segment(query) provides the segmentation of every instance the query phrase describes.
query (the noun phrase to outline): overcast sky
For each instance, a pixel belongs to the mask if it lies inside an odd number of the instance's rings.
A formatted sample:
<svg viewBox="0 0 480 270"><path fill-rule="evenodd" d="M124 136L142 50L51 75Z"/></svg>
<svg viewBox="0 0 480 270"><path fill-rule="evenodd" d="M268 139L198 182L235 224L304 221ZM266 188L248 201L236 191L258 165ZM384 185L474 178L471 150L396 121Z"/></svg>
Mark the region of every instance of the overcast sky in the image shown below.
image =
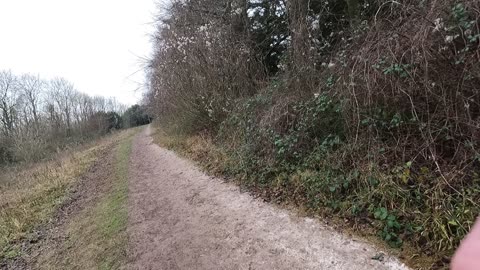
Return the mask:
<svg viewBox="0 0 480 270"><path fill-rule="evenodd" d="M45 78L63 77L75 84L77 89L92 95L115 96L124 104L134 104L141 98L141 92L134 92L144 80L142 58L148 58L151 53L150 35L155 31L152 23L155 12L154 0L0 0L0 70L9 69L16 73L26 72L40 75Z"/></svg>

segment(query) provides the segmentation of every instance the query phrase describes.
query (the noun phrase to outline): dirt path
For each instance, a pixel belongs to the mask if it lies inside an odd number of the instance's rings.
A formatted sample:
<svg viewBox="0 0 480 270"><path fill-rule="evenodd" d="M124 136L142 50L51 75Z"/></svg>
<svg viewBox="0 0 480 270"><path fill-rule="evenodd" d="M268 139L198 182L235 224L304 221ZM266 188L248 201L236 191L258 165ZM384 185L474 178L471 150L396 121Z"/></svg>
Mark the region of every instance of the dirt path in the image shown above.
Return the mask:
<svg viewBox="0 0 480 270"><path fill-rule="evenodd" d="M393 258L386 258L384 262L371 260L379 251L369 245L342 235L327 228L315 220L307 218L299 218L285 210L280 209L240 192L237 187L207 176L198 170L190 163L178 157L173 153L152 144L149 127L135 138L131 158L129 196L129 269L369 269L409 269Z"/></svg>

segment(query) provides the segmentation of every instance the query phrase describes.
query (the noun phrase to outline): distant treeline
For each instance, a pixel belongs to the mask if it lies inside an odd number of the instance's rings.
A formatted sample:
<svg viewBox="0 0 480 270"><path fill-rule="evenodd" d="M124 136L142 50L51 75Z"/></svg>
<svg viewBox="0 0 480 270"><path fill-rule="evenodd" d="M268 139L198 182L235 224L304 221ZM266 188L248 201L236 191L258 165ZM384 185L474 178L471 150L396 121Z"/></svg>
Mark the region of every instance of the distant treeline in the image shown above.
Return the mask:
<svg viewBox="0 0 480 270"><path fill-rule="evenodd" d="M45 157L49 154L63 148L68 145L80 143L88 139L94 138L105 134L112 130L146 124L151 120L140 105L136 105L129 108L112 98L106 98L98 96L92 97L76 90L72 83L62 78L56 78L52 80L46 80L30 74L16 75L9 71L0 71L0 165L8 163L26 161L34 161Z"/></svg>

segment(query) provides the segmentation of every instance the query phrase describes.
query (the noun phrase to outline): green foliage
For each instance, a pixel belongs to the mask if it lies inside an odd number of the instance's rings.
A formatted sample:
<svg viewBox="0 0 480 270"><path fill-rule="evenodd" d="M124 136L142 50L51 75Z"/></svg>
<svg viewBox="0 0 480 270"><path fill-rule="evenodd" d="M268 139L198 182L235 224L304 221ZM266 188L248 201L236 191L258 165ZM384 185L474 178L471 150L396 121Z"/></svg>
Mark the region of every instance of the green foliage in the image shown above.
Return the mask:
<svg viewBox="0 0 480 270"><path fill-rule="evenodd" d="M410 161L403 165L404 166L395 167L391 172L405 184L407 184L411 178L411 170L412 162Z"/></svg>
<svg viewBox="0 0 480 270"><path fill-rule="evenodd" d="M396 75L400 77L400 78L404 78L408 77L408 69L412 66L408 64L392 64L383 69L383 73L386 75Z"/></svg>
<svg viewBox="0 0 480 270"><path fill-rule="evenodd" d="M101 135L103 135L113 130L118 130L122 128L123 126L122 119L118 113L114 112L98 112L96 113L90 117L89 121L91 126L95 127L94 129Z"/></svg>
<svg viewBox="0 0 480 270"><path fill-rule="evenodd" d="M139 105L134 105L129 108L126 111L123 115L122 118L124 122L123 125L126 127L134 127L148 124L152 121L152 117L148 115L145 108ZM112 118L116 120L116 116Z"/></svg>
<svg viewBox="0 0 480 270"><path fill-rule="evenodd" d="M392 63L388 64L386 60L382 58L376 63L371 66L375 69L380 70L381 70L384 75L395 76L399 77L400 78L407 78L409 75L409 71L412 67L412 65L410 64L396 63Z"/></svg>
<svg viewBox="0 0 480 270"><path fill-rule="evenodd" d="M367 112L361 121L361 124L369 128L373 128L383 132L393 131L403 126L408 123L416 120L413 119L409 119L408 115L403 114L398 112L393 112L386 108L377 107L373 109L369 112Z"/></svg>
<svg viewBox="0 0 480 270"><path fill-rule="evenodd" d="M374 215L375 218L381 220L386 220L386 219L388 215L388 211L387 209L382 207L383 208L377 208L379 209L375 210Z"/></svg>
<svg viewBox="0 0 480 270"><path fill-rule="evenodd" d="M393 247L400 247L404 241L400 238L398 234L402 227L397 218L394 214L388 212L387 208L382 207L376 209L374 213L374 218L380 221L383 225L383 229L379 233L380 236Z"/></svg>
<svg viewBox="0 0 480 270"><path fill-rule="evenodd" d="M118 130L122 128L123 126L122 118L121 117L118 113L114 112L108 112L107 114L106 112L106 117L108 125L108 131L114 130Z"/></svg>
<svg viewBox="0 0 480 270"><path fill-rule="evenodd" d="M241 152L249 153L246 157L246 164L252 163L251 154L267 159L286 169L299 165L312 149L325 152L341 144L344 133L344 125L341 114L341 103L325 94L317 95L304 101L299 101L283 105L286 111L278 111L276 115L272 115L272 122L267 122L258 117L259 114L272 113L264 111L274 104L273 92L271 91L247 100L238 106L239 110L224 122L220 134L236 130L237 134L245 144L240 147L244 148Z"/></svg>
<svg viewBox="0 0 480 270"><path fill-rule="evenodd" d="M477 21L472 15L465 5L465 4L460 2L455 4L451 9L451 16L449 24L446 28L446 42L449 43L457 41L463 43L462 46L455 46L455 52L456 56L455 65L465 64L466 59L472 51L474 51L477 47L480 40L480 32L478 32Z"/></svg>
<svg viewBox="0 0 480 270"><path fill-rule="evenodd" d="M462 3L457 3L452 7L451 12L453 19L456 24L456 26L458 26L464 29L465 30L470 29L474 26L475 22L475 20L471 20L468 12L464 4Z"/></svg>

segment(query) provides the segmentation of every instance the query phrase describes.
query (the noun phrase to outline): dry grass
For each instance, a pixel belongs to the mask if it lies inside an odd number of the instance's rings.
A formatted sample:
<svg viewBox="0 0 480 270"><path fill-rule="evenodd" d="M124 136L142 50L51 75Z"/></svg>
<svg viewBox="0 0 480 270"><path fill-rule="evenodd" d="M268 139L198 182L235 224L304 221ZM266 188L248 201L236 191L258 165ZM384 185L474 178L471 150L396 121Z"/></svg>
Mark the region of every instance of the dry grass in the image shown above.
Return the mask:
<svg viewBox="0 0 480 270"><path fill-rule="evenodd" d="M33 165L25 169L12 169L4 171L0 177L0 258L8 258L18 256L18 251L15 244L26 237L33 230L35 226L48 221L58 206L65 200L68 189L87 169L96 159L96 155L101 151L101 147L95 146L84 151L59 158L55 160L39 164Z"/></svg>
<svg viewBox="0 0 480 270"><path fill-rule="evenodd" d="M104 157L103 153L112 149L121 142L128 142L138 130L133 129L109 136L59 154L49 161L19 165L15 167L4 168L0 175L0 262L6 260L13 259L21 255L21 246L24 241L30 239L31 234L42 225L49 223L55 215L57 209L65 204L70 196L70 192L74 186L96 162L99 158ZM71 225L80 227L86 219L70 217L66 217L73 219L68 221ZM110 218L99 212L102 209L94 209L88 208L85 213L93 213L97 217ZM122 161L122 165L116 169L125 177L126 161ZM51 254L40 254L44 256L52 256L57 250L48 247L47 251ZM43 268L51 269L53 261ZM96 190L85 192L95 194ZM81 236L86 236L85 232L81 232ZM121 188L119 184L114 188ZM110 220L105 220L105 225ZM87 260L81 263L87 264ZM92 179L97 181L102 179ZM118 246L122 248L123 244Z"/></svg>
<svg viewBox="0 0 480 270"><path fill-rule="evenodd" d="M210 173L216 175L220 176L225 176L225 169L232 160L223 149L216 146L210 136L204 135L205 136L198 135L186 136L176 135L172 135L158 128L152 135L154 142L163 147L172 150L185 157L198 162L198 164Z"/></svg>
<svg viewBox="0 0 480 270"><path fill-rule="evenodd" d="M126 264L126 258L127 235L126 231L128 214L127 209L128 177L129 156L131 149L132 139L138 129L122 132L115 140L115 144L108 144L113 152L109 160L102 160L96 174L86 181L96 182L88 187L96 189L87 192L78 212L69 217L67 221L59 230L66 240L58 245L51 248L51 250L40 255L36 267L40 269L123 269Z"/></svg>

